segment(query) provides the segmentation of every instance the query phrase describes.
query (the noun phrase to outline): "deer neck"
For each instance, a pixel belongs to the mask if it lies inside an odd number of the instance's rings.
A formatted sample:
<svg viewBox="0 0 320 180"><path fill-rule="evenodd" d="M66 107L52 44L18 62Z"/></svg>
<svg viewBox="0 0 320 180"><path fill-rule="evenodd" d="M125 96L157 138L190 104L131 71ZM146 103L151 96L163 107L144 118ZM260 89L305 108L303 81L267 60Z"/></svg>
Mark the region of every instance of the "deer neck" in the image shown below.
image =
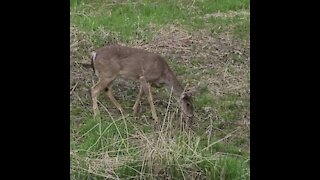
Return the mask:
<svg viewBox="0 0 320 180"><path fill-rule="evenodd" d="M180 99L182 92L183 94L184 89L173 72L169 69L166 73L166 81L165 86L167 90L168 90L170 94L172 90L172 92L173 96L178 100Z"/></svg>

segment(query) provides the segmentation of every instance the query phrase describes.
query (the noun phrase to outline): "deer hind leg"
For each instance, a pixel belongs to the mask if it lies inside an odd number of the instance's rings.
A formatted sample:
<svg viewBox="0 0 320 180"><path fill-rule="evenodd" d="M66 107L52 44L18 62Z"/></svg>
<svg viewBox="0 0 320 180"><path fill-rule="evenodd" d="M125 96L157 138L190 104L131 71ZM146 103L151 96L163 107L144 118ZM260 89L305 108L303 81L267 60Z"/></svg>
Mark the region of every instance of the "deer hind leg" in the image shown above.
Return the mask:
<svg viewBox="0 0 320 180"><path fill-rule="evenodd" d="M141 96L144 94L143 87L142 83L140 83L139 92L137 98L133 107L133 116L136 116L140 108L140 104Z"/></svg>
<svg viewBox="0 0 320 180"><path fill-rule="evenodd" d="M91 96L93 105L93 109L94 117L98 115L99 113L98 105L97 102L97 98L100 93L100 92L102 89L102 82L99 78L99 80L96 84L92 86L91 91Z"/></svg>
<svg viewBox="0 0 320 180"><path fill-rule="evenodd" d="M97 116L99 113L98 105L97 103L97 99L100 93L103 89L108 89L108 87L112 81L115 77L111 77L113 78L99 78L98 82L94 85L92 86L91 90L91 94L93 106L93 110L94 116Z"/></svg>
<svg viewBox="0 0 320 180"><path fill-rule="evenodd" d="M111 88L112 86L111 85L105 88L106 94L114 105L115 105L120 112L121 113L123 114L124 113L123 109L116 99L114 97L112 93L112 88Z"/></svg>
<svg viewBox="0 0 320 180"><path fill-rule="evenodd" d="M153 98L151 93L150 84L148 83L147 82L143 76L139 78L140 82L140 83L142 86L144 92L147 96L151 109L152 116L154 120L155 124L159 123L158 122L158 119L155 108L153 101Z"/></svg>

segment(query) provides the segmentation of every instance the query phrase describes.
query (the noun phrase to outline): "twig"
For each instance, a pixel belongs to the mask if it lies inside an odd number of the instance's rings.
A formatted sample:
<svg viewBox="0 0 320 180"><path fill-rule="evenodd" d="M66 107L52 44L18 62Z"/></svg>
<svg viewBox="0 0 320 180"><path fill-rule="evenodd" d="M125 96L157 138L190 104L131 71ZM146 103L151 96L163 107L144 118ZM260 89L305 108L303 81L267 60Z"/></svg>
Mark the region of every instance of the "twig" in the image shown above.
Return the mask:
<svg viewBox="0 0 320 180"><path fill-rule="evenodd" d="M78 84L78 83L77 81L75 85L70 92L70 94L71 96L74 90Z"/></svg>
<svg viewBox="0 0 320 180"><path fill-rule="evenodd" d="M223 138L215 142L214 142L208 146L201 150L201 152L205 150L210 148L212 146L228 138L232 136L232 134L239 130L241 128L237 128L237 129L233 131L227 135Z"/></svg>

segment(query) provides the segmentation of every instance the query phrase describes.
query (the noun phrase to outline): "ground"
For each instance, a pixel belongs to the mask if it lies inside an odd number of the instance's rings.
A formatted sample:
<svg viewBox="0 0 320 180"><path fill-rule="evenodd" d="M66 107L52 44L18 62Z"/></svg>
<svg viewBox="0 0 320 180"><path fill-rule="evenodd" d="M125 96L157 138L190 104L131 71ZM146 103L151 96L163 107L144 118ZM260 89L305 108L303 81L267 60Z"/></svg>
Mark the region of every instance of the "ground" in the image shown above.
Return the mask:
<svg viewBox="0 0 320 180"><path fill-rule="evenodd" d="M71 166L71 179L121 179L126 178L143 179L250 179L250 66L249 1L242 0L212 1L206 0L194 1L174 1L170 0L150 1L71 1L70 48L70 82L71 142L70 146ZM90 52L102 46L113 43L145 49L161 55L166 58L168 63L182 84L187 87L195 86L199 89L193 98L197 125L191 134L180 127L179 109L177 102L170 98L170 93L163 89L152 89L156 107L162 124L160 131L155 131L153 127L150 110L147 100L143 99L139 118L132 118L132 108L138 91L137 82L118 79L114 82L113 93L124 108L125 114L121 115L108 99L102 94L99 98L99 107L102 114L100 118L93 118L91 100L89 90L97 80L92 69L84 68L80 63L90 63Z"/></svg>

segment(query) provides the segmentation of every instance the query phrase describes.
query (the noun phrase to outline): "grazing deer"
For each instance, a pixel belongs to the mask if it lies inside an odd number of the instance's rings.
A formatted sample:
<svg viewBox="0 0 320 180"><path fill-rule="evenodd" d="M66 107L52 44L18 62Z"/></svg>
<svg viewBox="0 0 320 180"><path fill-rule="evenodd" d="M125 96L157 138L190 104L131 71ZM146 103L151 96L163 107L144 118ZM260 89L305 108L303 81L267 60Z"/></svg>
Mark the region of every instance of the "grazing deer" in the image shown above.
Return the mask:
<svg viewBox="0 0 320 180"><path fill-rule="evenodd" d="M159 87L164 86L170 93L172 88L173 95L180 103L182 111L188 118L193 118L193 108L191 96L194 90L185 91L175 75L166 62L164 58L156 54L144 50L116 45L111 45L99 49L91 53L91 63L94 70L99 79L97 83L91 87L91 91L93 106L94 117L99 113L97 101L97 97L102 90L104 90L111 101L117 107L120 112L123 112L122 107L114 97L111 90L112 81L119 76L125 79L129 79L138 80L140 84L139 92L133 108L133 115L136 116L139 108L140 99L143 94L146 94L151 108L152 116L156 124L158 123L158 119L153 101L153 98L150 90L150 86Z"/></svg>

